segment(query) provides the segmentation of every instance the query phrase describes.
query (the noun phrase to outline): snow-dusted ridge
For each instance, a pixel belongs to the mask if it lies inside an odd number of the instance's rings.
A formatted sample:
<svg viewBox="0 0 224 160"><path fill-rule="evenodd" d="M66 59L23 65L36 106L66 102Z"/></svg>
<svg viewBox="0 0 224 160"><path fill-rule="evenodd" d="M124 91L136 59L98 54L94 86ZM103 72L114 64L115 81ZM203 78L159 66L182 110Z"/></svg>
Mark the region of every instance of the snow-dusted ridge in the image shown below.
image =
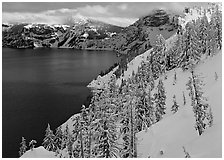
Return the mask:
<svg viewBox="0 0 224 160"><path fill-rule="evenodd" d="M150 53L152 50L153 49L149 49L149 50L137 56L131 61L127 64L127 69L128 70L124 71L124 75L117 79L117 84L120 85L122 80L126 80L130 77L132 76L132 72L136 73L138 69L138 67L140 67L142 62L145 62L148 55L150 55ZM189 13L185 13L185 18L179 17L179 21L178 23L184 28L187 23L193 20L195 20L203 16L204 12L202 11L200 12L199 8L196 7L192 9L191 8ZM97 79L90 82L87 87L91 88L95 88L98 89L107 84L109 83L110 77L118 68L117 66L116 68L107 74L102 77L100 76L97 77ZM171 48L173 44L173 42L175 42L177 38L177 34L175 34L166 40L166 46L167 50ZM208 21L210 21L211 14L207 12L206 16L208 17Z"/></svg>

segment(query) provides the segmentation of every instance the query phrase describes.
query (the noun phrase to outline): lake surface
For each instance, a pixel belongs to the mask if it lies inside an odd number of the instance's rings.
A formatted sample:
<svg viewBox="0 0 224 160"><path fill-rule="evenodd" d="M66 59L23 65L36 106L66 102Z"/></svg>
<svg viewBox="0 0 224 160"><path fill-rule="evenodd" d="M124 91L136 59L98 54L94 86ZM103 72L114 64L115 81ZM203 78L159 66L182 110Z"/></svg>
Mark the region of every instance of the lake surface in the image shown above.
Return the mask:
<svg viewBox="0 0 224 160"><path fill-rule="evenodd" d="M39 49L16 49L2 48L2 98L2 152L4 158L11 157L18 157L18 153L22 135L27 139L27 146L30 140L34 139L38 141L37 146L41 144L44 137L46 127L48 122L50 124L52 129L54 129L63 123L74 114L80 111L81 104L83 104L90 92L88 88L86 87L91 80L97 77L101 70L106 70L116 62L119 61L115 53L111 51L85 51L69 49L49 49L45 48Z"/></svg>

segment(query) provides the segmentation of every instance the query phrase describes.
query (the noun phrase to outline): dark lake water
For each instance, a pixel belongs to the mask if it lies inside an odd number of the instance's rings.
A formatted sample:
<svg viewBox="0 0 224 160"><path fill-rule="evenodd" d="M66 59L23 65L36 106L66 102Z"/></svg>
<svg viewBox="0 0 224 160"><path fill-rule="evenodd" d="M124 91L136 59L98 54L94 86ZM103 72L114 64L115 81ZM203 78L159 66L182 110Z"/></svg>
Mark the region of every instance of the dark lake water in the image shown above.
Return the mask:
<svg viewBox="0 0 224 160"><path fill-rule="evenodd" d="M38 142L37 146L41 144L44 137L46 127L48 122L50 124L52 129L54 129L80 110L81 106L86 99L90 92L87 87L88 83L98 75L101 70L105 70L118 61L115 53L111 51L84 51L69 49L15 49L3 48L2 52L2 125L2 149L3 157L18 157L19 145L22 136L24 136L28 142L33 139L37 140Z"/></svg>

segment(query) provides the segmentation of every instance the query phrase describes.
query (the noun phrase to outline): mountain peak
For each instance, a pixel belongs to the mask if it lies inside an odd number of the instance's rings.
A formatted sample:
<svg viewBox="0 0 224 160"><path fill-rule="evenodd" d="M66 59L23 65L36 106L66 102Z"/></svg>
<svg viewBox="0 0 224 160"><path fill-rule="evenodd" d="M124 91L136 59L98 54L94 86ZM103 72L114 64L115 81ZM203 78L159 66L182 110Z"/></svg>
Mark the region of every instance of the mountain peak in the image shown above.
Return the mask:
<svg viewBox="0 0 224 160"><path fill-rule="evenodd" d="M169 21L169 14L163 9L156 9L154 10L149 14L140 18L139 20L134 23L144 25L146 26L157 27L161 25L163 25Z"/></svg>

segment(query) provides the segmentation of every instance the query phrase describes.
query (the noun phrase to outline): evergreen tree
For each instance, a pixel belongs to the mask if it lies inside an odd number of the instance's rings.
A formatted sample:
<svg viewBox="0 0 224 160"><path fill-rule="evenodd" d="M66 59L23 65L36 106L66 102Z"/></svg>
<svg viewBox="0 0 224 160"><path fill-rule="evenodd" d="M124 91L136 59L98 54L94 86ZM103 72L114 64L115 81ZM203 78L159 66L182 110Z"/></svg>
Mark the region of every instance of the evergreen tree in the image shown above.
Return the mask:
<svg viewBox="0 0 224 160"><path fill-rule="evenodd" d="M71 140L69 141L71 142L67 143L67 146L71 145L68 143L71 143L73 141L73 145L71 146L74 148L69 147L72 149L72 154L74 158L79 158L84 157L83 142L83 135L81 129L82 131L81 120L82 122L81 118L81 114L82 114L81 112L79 116L74 117L73 122L73 129L72 134L73 132L72 136L74 136L69 139L73 138L72 139L72 141Z"/></svg>
<svg viewBox="0 0 224 160"><path fill-rule="evenodd" d="M42 144L44 148L48 150L49 151L56 151L56 148L54 140L55 140L55 135L54 135L52 130L50 129L50 125L48 124L45 135L45 137Z"/></svg>
<svg viewBox="0 0 224 160"><path fill-rule="evenodd" d="M215 73L215 78L216 82L218 80L218 76L216 71Z"/></svg>
<svg viewBox="0 0 224 160"><path fill-rule="evenodd" d="M199 135L201 135L204 131L205 130L207 125L206 122L206 114L207 116L209 106L207 102L206 104L206 99L207 98L203 97L202 87L203 85L202 80L200 80L199 76L195 75L193 70L191 71L192 77L191 79L191 76L187 84L188 87L186 88L190 91L190 95L192 103L194 115L196 119L195 129L197 130Z"/></svg>
<svg viewBox="0 0 224 160"><path fill-rule="evenodd" d="M190 23L187 23L185 27L186 29L186 30L183 35L183 54L181 56L181 61L182 59L181 63L181 67L184 69L186 68L186 64L184 63L187 63L189 60L189 55L188 53L190 49L190 43L191 39L190 30L191 30Z"/></svg>
<svg viewBox="0 0 224 160"><path fill-rule="evenodd" d="M129 152L130 158L137 157L136 140L136 106L138 102L138 98L135 96L136 94L135 86L133 82L129 84L130 97L129 99L130 105L129 103L130 107L130 148Z"/></svg>
<svg viewBox="0 0 224 160"><path fill-rule="evenodd" d="M195 22L191 23L192 22L188 22L186 26L186 30L184 35L185 39L184 58L183 56L182 62L182 66L183 70L185 70L191 68L200 60L201 56L200 48L198 47L199 45L198 40L198 36L196 32L197 32L194 26L196 25Z"/></svg>
<svg viewBox="0 0 224 160"><path fill-rule="evenodd" d="M86 109L84 105L82 105L81 113L80 128L81 126L79 133L80 145L81 143L80 147L81 145L81 158L84 158L85 156L84 150L85 150L84 144L84 140L83 138L85 137L83 137L85 133L84 134L85 130L85 127L87 119L87 113Z"/></svg>
<svg viewBox="0 0 224 160"><path fill-rule="evenodd" d="M175 71L174 76L173 86L174 85L175 85L177 80L177 76Z"/></svg>
<svg viewBox="0 0 224 160"><path fill-rule="evenodd" d="M92 116L89 108L86 108L83 104L82 106L80 117L80 119L79 124L80 122L78 129L76 130L77 132L77 138L79 142L78 144L80 149L80 156L83 158L87 157L91 157L91 148L92 136L91 129L92 131L91 124Z"/></svg>
<svg viewBox="0 0 224 160"><path fill-rule="evenodd" d="M156 122L160 121L162 118L162 117L165 113L165 109L166 109L165 107L166 103L165 105L166 98L164 86L162 80L160 79L157 87L157 91L154 95L155 105L155 110Z"/></svg>
<svg viewBox="0 0 224 160"><path fill-rule="evenodd" d="M215 35L214 37L216 31L214 30L216 30L214 26L214 19L211 19L209 23L208 30L207 45L207 56L213 56L215 52L216 48L216 42Z"/></svg>
<svg viewBox="0 0 224 160"><path fill-rule="evenodd" d="M116 118L117 116L116 111L117 107L114 102L113 95L113 89L107 88L106 86L100 95L97 111L96 110L95 114L98 119L98 123L96 127L95 128L95 134L94 132L95 140L95 144L93 147L93 151L96 157L98 157L103 158L103 157L107 158L114 157L118 157L119 150L116 140L117 142L118 135L116 127Z"/></svg>
<svg viewBox="0 0 224 160"><path fill-rule="evenodd" d="M185 154L185 158L191 158L190 154L186 151L185 147L183 145L183 149Z"/></svg>
<svg viewBox="0 0 224 160"><path fill-rule="evenodd" d="M24 153L25 153L27 148L26 144L26 140L23 136L22 139L22 140L20 144L21 145L19 153L20 158Z"/></svg>
<svg viewBox="0 0 224 160"><path fill-rule="evenodd" d="M183 105L186 105L186 96L185 98L184 90L183 92Z"/></svg>
<svg viewBox="0 0 224 160"><path fill-rule="evenodd" d="M187 86L187 90L189 90L189 95L191 99L191 105L194 106L195 104L194 95L193 90L192 79L190 76L189 79L186 85Z"/></svg>
<svg viewBox="0 0 224 160"><path fill-rule="evenodd" d="M149 88L148 95L146 95L146 105L145 103L147 110L146 114L145 116L147 121L146 125L147 123L147 127L149 127L156 122L155 113L154 103L151 93L151 88Z"/></svg>
<svg viewBox="0 0 224 160"><path fill-rule="evenodd" d="M122 106L120 107L122 107L120 119L121 126L120 131L122 138L123 142L122 143L123 147L122 145L121 153L120 154L121 158L126 158L130 157L129 153L130 149L130 131L130 111L129 106L130 108L128 101L129 100L128 93L129 91L127 81L126 82L122 87L121 92L121 96L123 97L121 102Z"/></svg>
<svg viewBox="0 0 224 160"><path fill-rule="evenodd" d="M74 141L73 143L73 137L69 130L68 124L66 124L66 127L64 133L64 140L63 140L65 144L68 157L70 158L74 157L73 152L73 145Z"/></svg>
<svg viewBox="0 0 224 160"><path fill-rule="evenodd" d="M176 101L176 96L174 94L173 99L173 104L171 108L171 110L174 114L175 113L178 111L179 107L179 106Z"/></svg>
<svg viewBox="0 0 224 160"><path fill-rule="evenodd" d="M88 134L87 132L88 136L87 137L88 139L85 144L87 149L86 150L88 159L89 158L93 157L92 156L92 139L93 135L92 131L96 128L94 128L96 125L94 121L94 113L91 107L89 107L88 114L88 122L86 127Z"/></svg>
<svg viewBox="0 0 224 160"><path fill-rule="evenodd" d="M74 143L72 134L70 132L67 136L67 139L66 144L69 157L69 158L73 158L74 157L73 152L73 143Z"/></svg>
<svg viewBox="0 0 224 160"><path fill-rule="evenodd" d="M184 47L183 44L184 46L184 40L182 35L177 35L177 40L175 41L173 46L168 50L167 55L167 66L168 70L170 70L174 68L179 66L181 62L181 55L183 51Z"/></svg>
<svg viewBox="0 0 224 160"><path fill-rule="evenodd" d="M128 79L128 80L125 86L124 85L122 90L123 92L122 96L124 97L123 108L124 108L121 117L121 121L122 125L121 130L123 142L123 147L121 151L121 157L126 158L128 158L137 157L136 140L136 134L138 126L137 127L138 117L139 119L137 112L136 114L137 109L138 108L136 108L139 102L139 100L137 97L136 91L137 87L134 82L135 82L134 79Z"/></svg>
<svg viewBox="0 0 224 160"><path fill-rule="evenodd" d="M130 130L131 132L130 119L130 107L126 101L123 105L123 109L122 116L124 117L121 117L121 125L122 123L120 131L122 136L123 144L123 146L120 154L122 158L126 158L131 157L130 150L131 152L131 144L130 146L131 139L131 135Z"/></svg>
<svg viewBox="0 0 224 160"><path fill-rule="evenodd" d="M214 24L215 33L215 37L217 44L218 48L221 49L222 47L222 14L220 10L218 5L216 5L215 8L214 14L212 15L212 19L214 19L214 22L213 26Z"/></svg>
<svg viewBox="0 0 224 160"><path fill-rule="evenodd" d="M209 127L213 126L213 114L211 108L212 107L209 107L209 111L207 115L208 125Z"/></svg>
<svg viewBox="0 0 224 160"><path fill-rule="evenodd" d="M32 152L34 150L32 149L36 146L34 145L38 142L35 140L31 140L29 143L29 145Z"/></svg>
<svg viewBox="0 0 224 160"><path fill-rule="evenodd" d="M153 49L153 52L151 54L152 70L154 75L152 75L156 78L158 78L158 76L164 73L165 73L166 69L167 57L166 49L166 45L165 41L166 42L162 35L159 35L157 38L156 43Z"/></svg>
<svg viewBox="0 0 224 160"><path fill-rule="evenodd" d="M146 73L143 74L146 75L146 81L149 85L151 91L154 89L155 85L155 84L152 71L152 67L150 63L148 62L147 61L146 68L147 68Z"/></svg>
<svg viewBox="0 0 224 160"><path fill-rule="evenodd" d="M63 132L61 126L59 126L56 130L54 142L56 147L60 149L62 149L61 146L62 142Z"/></svg>
<svg viewBox="0 0 224 160"><path fill-rule="evenodd" d="M201 51L203 55L204 54L207 52L207 48L208 34L209 23L206 15L206 12L204 12L204 14L202 18L198 19L196 28L198 28L197 31L199 45L198 46L200 49L200 53Z"/></svg>

